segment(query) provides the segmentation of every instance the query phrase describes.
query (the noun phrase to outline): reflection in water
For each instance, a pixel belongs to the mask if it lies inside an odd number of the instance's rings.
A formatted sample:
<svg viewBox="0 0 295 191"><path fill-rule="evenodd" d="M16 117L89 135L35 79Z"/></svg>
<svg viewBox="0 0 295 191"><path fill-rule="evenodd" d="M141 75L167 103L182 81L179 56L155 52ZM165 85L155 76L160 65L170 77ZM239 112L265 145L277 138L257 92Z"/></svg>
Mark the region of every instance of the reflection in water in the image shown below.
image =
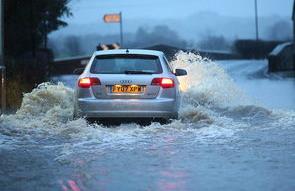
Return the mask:
<svg viewBox="0 0 295 191"><path fill-rule="evenodd" d="M159 177L157 181L157 189L155 190L164 191L173 191L184 190L188 190L186 187L186 183L188 176L187 172L183 169L182 169L176 164L170 161L171 157L173 157L179 155L179 152L177 147L176 146L179 141L176 136L172 135L167 135L169 136L165 136L164 141L165 139L166 144L164 148L162 148L163 159L165 161L166 165L164 165L164 169L161 169L161 171L159 171Z"/></svg>
<svg viewBox="0 0 295 191"><path fill-rule="evenodd" d="M70 180L66 181L61 181L61 187L63 191L81 191L81 190L77 184L74 180Z"/></svg>
<svg viewBox="0 0 295 191"><path fill-rule="evenodd" d="M173 191L184 190L188 190L186 187L187 177L188 179L188 174L184 171L178 170L174 170L170 169L169 171L168 169L160 172L160 176L158 182L158 189L156 190L165 191Z"/></svg>

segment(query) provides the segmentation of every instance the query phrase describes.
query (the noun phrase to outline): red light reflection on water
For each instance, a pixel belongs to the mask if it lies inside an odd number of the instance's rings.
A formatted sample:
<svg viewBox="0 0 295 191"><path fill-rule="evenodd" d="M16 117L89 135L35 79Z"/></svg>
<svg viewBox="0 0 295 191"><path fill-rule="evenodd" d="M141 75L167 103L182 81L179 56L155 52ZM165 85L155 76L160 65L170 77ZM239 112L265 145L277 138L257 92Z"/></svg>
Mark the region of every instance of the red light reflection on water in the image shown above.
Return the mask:
<svg viewBox="0 0 295 191"><path fill-rule="evenodd" d="M173 170L165 170L161 172L161 174L162 176L158 182L158 190L162 191L187 190L186 187L186 179L188 175L187 172L183 171Z"/></svg>
<svg viewBox="0 0 295 191"><path fill-rule="evenodd" d="M63 191L81 191L81 190L77 183L73 180L68 180L66 183L63 181L60 182L62 190Z"/></svg>

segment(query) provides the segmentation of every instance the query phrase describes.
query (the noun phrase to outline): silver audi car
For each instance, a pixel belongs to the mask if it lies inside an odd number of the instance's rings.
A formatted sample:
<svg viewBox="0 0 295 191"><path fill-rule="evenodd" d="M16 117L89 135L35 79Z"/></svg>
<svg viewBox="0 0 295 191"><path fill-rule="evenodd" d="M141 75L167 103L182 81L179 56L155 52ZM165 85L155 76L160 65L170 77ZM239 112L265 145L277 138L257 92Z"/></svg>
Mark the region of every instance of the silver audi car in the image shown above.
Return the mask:
<svg viewBox="0 0 295 191"><path fill-rule="evenodd" d="M77 81L75 91L75 103L74 116L79 117L84 117L88 119L123 118L129 118L133 119L138 118L160 119L165 120L174 119L178 118L178 110L180 102L179 83L176 76L182 76L187 74L186 70L178 69L172 70L163 52L148 50L122 49L116 50L97 51L93 55L85 69L77 69L75 73L80 75Z"/></svg>

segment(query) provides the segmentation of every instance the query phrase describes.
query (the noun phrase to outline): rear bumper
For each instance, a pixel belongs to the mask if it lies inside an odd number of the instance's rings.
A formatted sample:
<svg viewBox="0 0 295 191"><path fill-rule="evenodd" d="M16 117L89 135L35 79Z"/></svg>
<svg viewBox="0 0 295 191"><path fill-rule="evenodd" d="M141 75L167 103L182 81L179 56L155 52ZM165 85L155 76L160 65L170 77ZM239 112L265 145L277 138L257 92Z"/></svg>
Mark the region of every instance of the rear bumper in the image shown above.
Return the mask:
<svg viewBox="0 0 295 191"><path fill-rule="evenodd" d="M176 100L167 98L149 99L140 99L142 100L134 99L97 99L81 98L77 100L76 106L76 110L75 112L76 116L83 116L89 118L120 118L124 117L129 118L177 118L178 112L178 104Z"/></svg>

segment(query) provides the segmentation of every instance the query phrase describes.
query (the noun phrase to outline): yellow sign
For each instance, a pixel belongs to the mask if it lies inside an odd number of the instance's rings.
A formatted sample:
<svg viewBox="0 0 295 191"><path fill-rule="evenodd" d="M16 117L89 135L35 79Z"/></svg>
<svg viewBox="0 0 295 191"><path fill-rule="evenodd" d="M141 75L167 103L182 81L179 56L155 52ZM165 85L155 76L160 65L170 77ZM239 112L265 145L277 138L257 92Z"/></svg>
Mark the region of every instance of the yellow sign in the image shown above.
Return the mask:
<svg viewBox="0 0 295 191"><path fill-rule="evenodd" d="M116 85L112 86L112 92L115 93L134 93L139 94L137 93L142 93L144 89L143 88L142 86L134 85Z"/></svg>
<svg viewBox="0 0 295 191"><path fill-rule="evenodd" d="M121 15L116 13L117 14L108 14L104 15L104 18L103 19L105 23L117 23L121 22Z"/></svg>

